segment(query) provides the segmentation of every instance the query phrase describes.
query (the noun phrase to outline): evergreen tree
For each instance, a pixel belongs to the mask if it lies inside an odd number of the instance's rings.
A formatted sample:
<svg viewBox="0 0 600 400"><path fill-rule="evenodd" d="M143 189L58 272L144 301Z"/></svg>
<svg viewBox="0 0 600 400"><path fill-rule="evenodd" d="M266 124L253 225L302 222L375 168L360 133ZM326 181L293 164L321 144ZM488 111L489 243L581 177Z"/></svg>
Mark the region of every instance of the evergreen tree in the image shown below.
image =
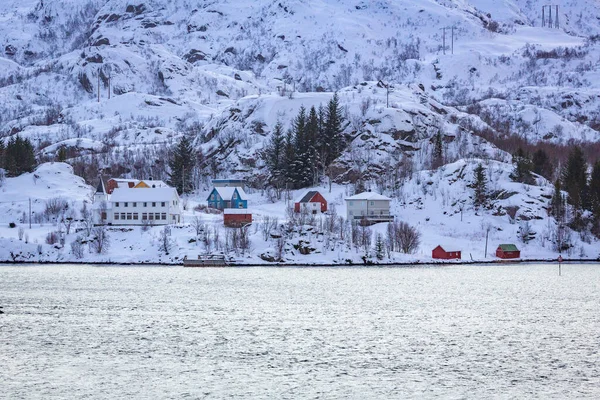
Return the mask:
<svg viewBox="0 0 600 400"><path fill-rule="evenodd" d="M432 156L432 169L436 169L443 165L443 142L441 132L437 131L439 132L434 136L433 141L434 146Z"/></svg>
<svg viewBox="0 0 600 400"><path fill-rule="evenodd" d="M378 233L376 237L375 246L375 255L378 260L383 260L383 259L385 255L385 243L383 237L381 233Z"/></svg>
<svg viewBox="0 0 600 400"><path fill-rule="evenodd" d="M294 137L293 141L296 154L295 154L292 172L292 183L295 188L300 188L309 186L312 181L312 166L310 163L310 144L308 139L306 109L302 106L299 111L298 115L294 121L293 126Z"/></svg>
<svg viewBox="0 0 600 400"><path fill-rule="evenodd" d="M0 169L4 169L5 147L3 140L0 140Z"/></svg>
<svg viewBox="0 0 600 400"><path fill-rule="evenodd" d="M172 152L168 162L170 170L169 177L169 184L177 189L178 193L182 194L191 192L193 187L192 176L192 170L195 166L194 157L194 151L189 140L186 136L183 136Z"/></svg>
<svg viewBox="0 0 600 400"><path fill-rule="evenodd" d="M562 191L560 179L556 179L554 186L554 192L551 201L550 208L550 212L556 219L560 223L564 222L566 208L564 196L562 195Z"/></svg>
<svg viewBox="0 0 600 400"><path fill-rule="evenodd" d="M594 214L596 220L600 221L600 160L594 164L591 176L589 187L589 191L591 203L591 208Z"/></svg>
<svg viewBox="0 0 600 400"><path fill-rule="evenodd" d="M487 198L487 180L485 174L485 169L482 164L478 164L478 166L474 170L474 180L472 186L474 190L474 206L477 208L486 204Z"/></svg>
<svg viewBox="0 0 600 400"><path fill-rule="evenodd" d="M567 164L565 165L561 174L561 185L568 194L568 200L574 207L578 213L589 205L589 202L587 196L587 164L585 160L584 155L580 147L576 146L571 150L568 159Z"/></svg>
<svg viewBox="0 0 600 400"><path fill-rule="evenodd" d="M283 135L283 125L278 121L275 126L270 141L262 155L270 175L270 179L271 183L280 188L282 187L285 181L285 139Z"/></svg>
<svg viewBox="0 0 600 400"><path fill-rule="evenodd" d="M319 129L319 117L317 111L313 105L309 112L306 125L306 135L305 135L308 147L308 162L310 166L311 182L313 186L317 184L320 176L318 167L320 163L318 147Z"/></svg>
<svg viewBox="0 0 600 400"><path fill-rule="evenodd" d="M293 130L289 129L286 135L285 141L284 168L284 175L285 185L286 189L292 189L295 177L295 173L294 169L295 165L296 153L294 139L294 135Z"/></svg>
<svg viewBox="0 0 600 400"><path fill-rule="evenodd" d="M551 179L553 172L553 167L547 154L543 149L539 149L533 154L532 161L532 172L533 172L546 178L547 179Z"/></svg>
<svg viewBox="0 0 600 400"><path fill-rule="evenodd" d="M67 158L67 154L65 146L61 146L58 151L57 153L57 157L59 162L65 162Z"/></svg>
<svg viewBox="0 0 600 400"><path fill-rule="evenodd" d="M36 163L33 146L29 140L30 139L22 139L18 136L10 138L3 152L4 154L4 167L7 172L8 176L18 176L26 172L31 172L35 169Z"/></svg>
<svg viewBox="0 0 600 400"><path fill-rule="evenodd" d="M529 184L533 184L533 177L531 173L533 166L531 161L528 155L520 148L519 148L512 158L514 166L513 172L510 174L510 178L514 181Z"/></svg>
<svg viewBox="0 0 600 400"><path fill-rule="evenodd" d="M343 117L337 93L336 92L328 104L325 115L325 123L323 135L324 137L323 144L325 147L325 165L328 166L341 154L345 146L345 142L342 134L344 118Z"/></svg>

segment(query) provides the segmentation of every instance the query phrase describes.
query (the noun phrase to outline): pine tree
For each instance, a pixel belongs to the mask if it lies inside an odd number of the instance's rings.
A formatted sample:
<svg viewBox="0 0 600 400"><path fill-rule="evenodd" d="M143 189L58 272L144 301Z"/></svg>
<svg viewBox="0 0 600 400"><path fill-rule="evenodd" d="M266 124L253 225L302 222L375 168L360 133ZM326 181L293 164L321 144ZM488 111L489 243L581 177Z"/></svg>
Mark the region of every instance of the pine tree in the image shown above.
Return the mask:
<svg viewBox="0 0 600 400"><path fill-rule="evenodd" d="M309 144L307 140L306 124L307 122L305 107L301 107L298 114L293 123L293 132L294 136L293 140L295 152L291 178L292 178L292 183L295 188L300 188L309 186L312 179L311 166L309 163Z"/></svg>
<svg viewBox="0 0 600 400"><path fill-rule="evenodd" d="M193 187L192 176L192 170L195 166L194 157L194 151L188 138L183 136L173 150L168 162L170 170L169 177L169 184L177 189L179 194L187 193L191 192Z"/></svg>
<svg viewBox="0 0 600 400"><path fill-rule="evenodd" d="M437 131L439 132L434 136L433 141L434 147L432 155L432 169L436 169L443 165L444 161L443 160L443 142L441 132Z"/></svg>
<svg viewBox="0 0 600 400"><path fill-rule="evenodd" d="M547 154L543 149L539 149L533 154L532 161L532 172L533 172L548 179L552 178L553 171L553 167Z"/></svg>
<svg viewBox="0 0 600 400"><path fill-rule="evenodd" d="M561 174L561 185L568 194L568 200L574 207L578 215L580 211L589 206L589 200L587 196L587 179L587 164L585 160L584 155L580 147L575 146L570 153L566 164Z"/></svg>
<svg viewBox="0 0 600 400"><path fill-rule="evenodd" d="M474 190L474 206L477 208L486 204L487 200L487 180L485 174L485 169L482 164L478 164L478 166L474 170L474 180L472 186Z"/></svg>
<svg viewBox="0 0 600 400"><path fill-rule="evenodd" d="M531 161L528 155L520 148L519 148L512 158L514 166L513 172L510 174L510 178L514 181L529 184L533 184L533 177L531 173L533 166Z"/></svg>
<svg viewBox="0 0 600 400"><path fill-rule="evenodd" d="M378 233L376 237L375 246L375 255L378 260L383 260L383 259L385 255L385 243L383 237L381 233Z"/></svg>
<svg viewBox="0 0 600 400"><path fill-rule="evenodd" d="M294 139L294 133L290 128L287 132L285 139L285 144L284 165L283 169L284 173L284 177L286 189L291 189L295 178L295 171L294 171L296 155Z"/></svg>
<svg viewBox="0 0 600 400"><path fill-rule="evenodd" d="M269 171L271 183L280 188L282 187L285 180L285 139L283 135L283 125L278 121L275 126L269 143L262 155L262 157Z"/></svg>
<svg viewBox="0 0 600 400"><path fill-rule="evenodd" d="M305 135L308 147L308 163L310 167L311 181L311 185L313 186L317 184L320 176L318 167L320 163L318 147L319 127L319 117L314 105L309 112L306 125L306 135Z"/></svg>
<svg viewBox="0 0 600 400"><path fill-rule="evenodd" d="M550 212L556 219L559 223L564 221L565 211L565 203L564 198L562 194L562 191L560 179L556 179L554 186L554 190L550 206Z"/></svg>
<svg viewBox="0 0 600 400"><path fill-rule="evenodd" d="M325 163L326 166L330 165L341 153L346 145L342 134L343 128L343 123L344 119L342 113L339 103L339 99L336 92L328 104L325 115L325 125L323 134L324 138L323 143L325 147L325 152L326 156Z"/></svg>
<svg viewBox="0 0 600 400"><path fill-rule="evenodd" d="M600 160L594 164L591 176L589 187L589 191L591 203L591 208L594 214L596 220L600 221Z"/></svg>
<svg viewBox="0 0 600 400"><path fill-rule="evenodd" d="M3 140L0 140L0 169L4 169L5 150L5 146Z"/></svg>
<svg viewBox="0 0 600 400"><path fill-rule="evenodd" d="M67 154L65 146L61 146L58 151L57 153L57 157L59 162L65 162L67 158Z"/></svg>
<svg viewBox="0 0 600 400"><path fill-rule="evenodd" d="M30 139L22 139L18 136L11 138L8 142L4 151L4 167L7 172L8 176L18 176L26 172L31 172L35 169L36 161L33 146L29 140Z"/></svg>

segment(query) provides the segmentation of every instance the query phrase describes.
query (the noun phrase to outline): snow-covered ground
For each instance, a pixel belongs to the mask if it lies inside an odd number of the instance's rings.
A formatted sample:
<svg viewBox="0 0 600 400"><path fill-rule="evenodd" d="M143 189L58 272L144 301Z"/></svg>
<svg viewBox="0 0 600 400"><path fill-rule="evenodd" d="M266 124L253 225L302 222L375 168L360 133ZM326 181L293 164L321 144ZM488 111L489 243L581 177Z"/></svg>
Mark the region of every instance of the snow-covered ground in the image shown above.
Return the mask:
<svg viewBox="0 0 600 400"><path fill-rule="evenodd" d="M509 179L510 167L504 163L474 159L449 164L436 171L417 172L394 193L390 193L392 200L391 210L397 221L405 221L421 233L421 244L413 254L391 253L380 260L376 260L375 241L378 234L387 237L387 222L371 226L372 240L369 246L350 246L348 238L342 241L338 228L330 233L320 225L319 218L312 222L307 218L304 224L286 237L283 262L289 264L331 264L362 263L365 255L373 262L386 263L432 262L431 250L439 244L449 250L462 250L463 261L483 261L495 259L495 249L499 244L514 243L521 249L522 259L555 259L559 254L553 250L555 221L547 215L546 209L552 193L552 186L542 178L538 178L538 187L513 182ZM223 226L223 214L209 214L194 209L198 205L205 205L209 191L184 198L185 209L182 223L171 228L171 246L168 256L161 246L162 227L107 227L111 246L104 254L97 254L84 245L83 258L77 258L69 245L78 237L89 240L79 218L84 202L88 208L93 206L90 201L93 190L73 174L68 165L62 163L42 164L35 173L7 179L0 191L3 199L15 199L0 203L0 261L17 261L148 263L181 263L184 257L196 258L199 254L224 253L234 262L240 264L270 264L263 259L274 255L278 240L270 235L280 235L290 216L287 210L293 207L293 202L303 196L305 189L282 194L281 200L272 200L265 192L248 190L249 209L253 214L254 223L249 228L250 247L242 251L227 247L226 236L232 230ZM46 244L47 235L60 229L66 231L54 218L40 224L35 221L35 213L43 213L48 200L62 197L76 218L69 234L65 235L64 246ZM473 189L469 188L474 168L479 163L485 165L489 192L493 194L488 208L474 209L471 198ZM571 232L572 248L564 257L578 259L597 259L600 255L600 245L596 239L581 237L577 232ZM330 211L345 218L346 206L343 199L352 194L353 187L333 184L330 192L328 186L316 187L328 201ZM202 234L198 237L194 226L196 217L200 219L203 232L208 232L211 242L207 247ZM266 237L263 228L266 218L277 219L277 225L270 228ZM32 198L33 224L29 229L28 209L30 196ZM520 238L525 227L531 234L526 244ZM312 248L310 254L300 254L299 246ZM515 209L514 219L509 216L509 209ZM488 240L487 255L485 251L486 234ZM17 223L15 228L9 227L10 222Z"/></svg>
<svg viewBox="0 0 600 400"><path fill-rule="evenodd" d="M0 330L2 337L0 364L1 398L199 398L306 399L311 398L382 399L462 398L597 399L600 395L600 368L597 357L600 293L600 269L595 265L564 265L560 278L555 264L396 268L279 268L194 269L188 268L76 266L0 266Z"/></svg>

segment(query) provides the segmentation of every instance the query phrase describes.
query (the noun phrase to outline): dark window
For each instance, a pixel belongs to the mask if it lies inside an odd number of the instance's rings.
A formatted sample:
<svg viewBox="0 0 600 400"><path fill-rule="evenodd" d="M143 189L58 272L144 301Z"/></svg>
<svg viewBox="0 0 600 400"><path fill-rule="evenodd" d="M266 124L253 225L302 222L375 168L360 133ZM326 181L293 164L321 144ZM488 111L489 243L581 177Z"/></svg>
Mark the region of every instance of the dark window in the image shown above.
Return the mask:
<svg viewBox="0 0 600 400"><path fill-rule="evenodd" d="M161 219L164 220L166 220L167 219L166 214L167 213L162 213L161 215Z"/></svg>
<svg viewBox="0 0 600 400"><path fill-rule="evenodd" d="M154 214L153 213L149 213L149 220L153 220Z"/></svg>
<svg viewBox="0 0 600 400"><path fill-rule="evenodd" d="M114 213L114 218L115 220L119 220L119 213Z"/></svg>
<svg viewBox="0 0 600 400"><path fill-rule="evenodd" d="M148 217L147 213L142 213L142 220L147 220L148 218Z"/></svg>
<svg viewBox="0 0 600 400"><path fill-rule="evenodd" d="M160 213L155 213L155 220L160 220Z"/></svg>
<svg viewBox="0 0 600 400"><path fill-rule="evenodd" d="M132 220L132 213L127 213L127 220Z"/></svg>
<svg viewBox="0 0 600 400"><path fill-rule="evenodd" d="M138 220L138 213L134 213L133 215L133 219L136 220Z"/></svg>
<svg viewBox="0 0 600 400"><path fill-rule="evenodd" d="M124 207L128 207L128 202L125 202L124 205Z"/></svg>
<svg viewBox="0 0 600 400"><path fill-rule="evenodd" d="M121 213L121 220L125 220L126 218L126 214L125 213Z"/></svg>
<svg viewBox="0 0 600 400"><path fill-rule="evenodd" d="M116 202L115 205L115 207L119 207L119 202Z"/></svg>
<svg viewBox="0 0 600 400"><path fill-rule="evenodd" d="M152 207L156 207L156 202L152 202Z"/></svg>
<svg viewBox="0 0 600 400"><path fill-rule="evenodd" d="M132 207L137 207L137 203L135 202L133 202L132 205Z"/></svg>
<svg viewBox="0 0 600 400"><path fill-rule="evenodd" d="M143 207L147 207L147 202L144 202L143 205Z"/></svg>
<svg viewBox="0 0 600 400"><path fill-rule="evenodd" d="M165 207L166 205L166 203L165 202L161 202L161 207Z"/></svg>

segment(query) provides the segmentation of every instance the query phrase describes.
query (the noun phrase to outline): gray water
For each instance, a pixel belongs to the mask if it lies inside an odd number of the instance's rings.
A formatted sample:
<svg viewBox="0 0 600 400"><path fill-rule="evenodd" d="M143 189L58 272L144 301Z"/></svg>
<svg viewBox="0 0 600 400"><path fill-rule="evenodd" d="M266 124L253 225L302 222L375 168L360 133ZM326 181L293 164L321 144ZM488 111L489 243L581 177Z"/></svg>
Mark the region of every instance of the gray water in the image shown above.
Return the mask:
<svg viewBox="0 0 600 400"><path fill-rule="evenodd" d="M5 313L0 316L0 397L8 399L89 398L158 398L373 399L435 398L454 399L525 398L562 399L600 398L600 265L566 265L560 278L554 265L459 266L407 268L271 268L191 269L168 267L103 267L66 265L62 266L0 266L0 305Z"/></svg>

